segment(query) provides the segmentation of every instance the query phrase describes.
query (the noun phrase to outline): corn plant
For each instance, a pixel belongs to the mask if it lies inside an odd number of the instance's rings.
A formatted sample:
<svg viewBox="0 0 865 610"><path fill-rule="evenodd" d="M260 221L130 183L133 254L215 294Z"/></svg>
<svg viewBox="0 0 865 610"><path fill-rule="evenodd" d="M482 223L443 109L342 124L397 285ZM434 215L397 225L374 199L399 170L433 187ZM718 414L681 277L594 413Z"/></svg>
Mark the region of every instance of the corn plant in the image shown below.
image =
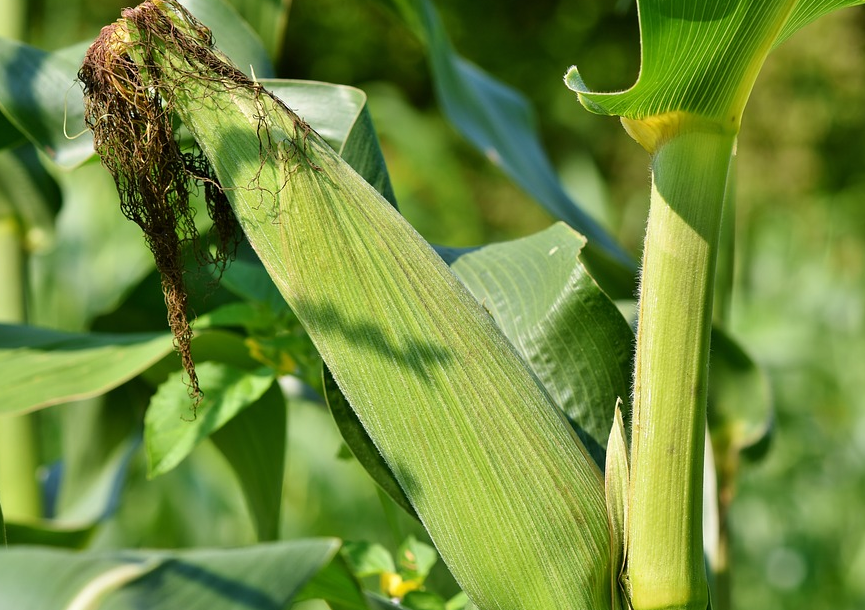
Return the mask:
<svg viewBox="0 0 865 610"><path fill-rule="evenodd" d="M421 523L463 594L445 602L421 591L429 570L428 547L409 539L400 554L409 567L372 559L375 549L326 539L263 544L244 549L69 554L37 547L8 551L0 559L9 600L49 599L69 607L170 607L244 602L263 609L319 597L335 608L559 609L566 608L700 609L729 606L724 557L704 548L703 501L710 341L721 354L740 351L721 330L712 331L716 265L723 255L722 220L732 207L731 172L743 111L761 66L772 49L808 22L856 1L811 0L767 2L639 2L642 66L637 84L622 93L594 93L572 67L564 79L588 111L615 116L651 157L652 193L639 282L635 356L631 327L606 294L627 294L636 267L621 247L564 195L511 93L453 54L434 9L424 0L394 4L427 46L445 109L468 138L565 223L517 241L465 251L432 248L400 215L368 118L359 110L345 126L326 111L345 109L331 88L272 80L244 66L264 61L251 54L233 63L215 44L207 24L177 2L156 0L125 11L88 49L78 74L84 90L83 120L119 194L119 212L140 226L159 272L171 332L142 335L77 334L20 326L5 329L3 357L11 376L7 414L102 394L141 374L156 385L143 418L149 474L168 473L209 435L238 473L260 541L277 540L286 413L277 379L290 373L323 394L349 448L394 503ZM211 269L241 298L189 322L188 283L195 262ZM53 589L29 593L10 576L32 569L69 571ZM16 127L50 150L49 136L12 107ZM384 597L363 593L356 578L381 573ZM717 456L757 440L713 437ZM247 342L222 336L220 328L241 326ZM206 210L212 222L204 233L195 210ZM296 106L302 95L313 97L307 113ZM488 117L497 112L508 119L507 130ZM207 348L208 331L222 349ZM13 535L27 529L10 521ZM92 534L88 526L67 536Z"/></svg>

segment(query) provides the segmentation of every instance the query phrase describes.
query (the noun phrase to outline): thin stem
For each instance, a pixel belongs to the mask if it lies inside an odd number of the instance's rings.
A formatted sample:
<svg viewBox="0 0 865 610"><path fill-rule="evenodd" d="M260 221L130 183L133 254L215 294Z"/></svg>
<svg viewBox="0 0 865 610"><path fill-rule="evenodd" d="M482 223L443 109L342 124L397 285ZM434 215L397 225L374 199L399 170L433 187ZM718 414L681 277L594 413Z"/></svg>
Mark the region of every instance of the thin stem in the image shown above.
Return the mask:
<svg viewBox="0 0 865 610"><path fill-rule="evenodd" d="M0 418L0 500L3 504L6 518L32 518L41 516L41 506L40 493L35 474L37 466L36 436L32 414ZM25 319L25 286L23 236L20 224L14 214L8 212L0 216L0 286L4 287L0 293L0 323L22 323Z"/></svg>
<svg viewBox="0 0 865 610"><path fill-rule="evenodd" d="M635 375L628 559L628 578L634 610L677 609L706 609L708 594L702 546L702 493L707 385L708 352L711 332L713 286L722 210L729 165L735 139L733 134L693 132L678 135L658 149L652 158L653 185L641 280Z"/></svg>

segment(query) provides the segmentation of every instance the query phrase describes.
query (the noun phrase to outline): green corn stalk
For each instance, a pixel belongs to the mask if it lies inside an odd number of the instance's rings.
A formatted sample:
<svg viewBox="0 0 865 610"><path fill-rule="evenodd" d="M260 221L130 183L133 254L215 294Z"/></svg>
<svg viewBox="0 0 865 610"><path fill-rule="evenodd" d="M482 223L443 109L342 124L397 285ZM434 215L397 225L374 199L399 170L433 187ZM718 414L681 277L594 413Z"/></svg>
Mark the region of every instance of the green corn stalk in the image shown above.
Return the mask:
<svg viewBox="0 0 865 610"><path fill-rule="evenodd" d="M859 3L850 1L790 0L771 2L706 1L639 1L642 65L639 81L628 91L607 94L590 92L574 67L566 74L566 82L587 109L596 113L620 116L626 131L652 154L652 192L642 268L634 384L634 403L624 581L634 610L705 609L709 601L702 542L702 487L709 343L712 319L713 290L723 204L742 114L758 72L771 49L806 23L836 8Z"/></svg>
<svg viewBox="0 0 865 610"><path fill-rule="evenodd" d="M211 47L209 32L174 2L155 1L124 11L122 19L104 30L87 54L81 73L97 148L125 196L132 187L147 193L133 202L152 216L167 215L166 206L178 205L171 190L177 181L198 180L226 195L242 228L283 295L306 328L339 385L425 525L446 564L479 609L540 610L611 608L611 547L602 476L565 420L491 319L420 236L312 130L287 107L228 63ZM172 146L171 117L177 115L195 138L203 156L183 156Z"/></svg>

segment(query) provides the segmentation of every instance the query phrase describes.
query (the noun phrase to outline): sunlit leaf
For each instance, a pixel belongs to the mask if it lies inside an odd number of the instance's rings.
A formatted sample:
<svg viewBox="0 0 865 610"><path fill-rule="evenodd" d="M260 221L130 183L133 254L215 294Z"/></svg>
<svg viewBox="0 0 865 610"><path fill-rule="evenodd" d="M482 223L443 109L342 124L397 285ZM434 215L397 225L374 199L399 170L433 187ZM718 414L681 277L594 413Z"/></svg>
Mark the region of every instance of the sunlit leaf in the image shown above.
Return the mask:
<svg viewBox="0 0 865 610"><path fill-rule="evenodd" d="M519 240L486 246L459 256L452 264L452 268L505 333L560 408L564 411L599 467L603 466L606 443L617 399L628 399L630 392L632 331L614 304L600 289L582 264L585 239L564 224L557 224L544 231Z"/></svg>
<svg viewBox="0 0 865 610"><path fill-rule="evenodd" d="M848 0L781 0L774 2L742 2L738 0L714 0L696 3L680 0L667 2L639 1L639 7L642 54L640 75L635 85L626 91L611 93L596 93L587 88L575 66L571 68L565 79L568 87L577 92L584 106L594 112L622 117L624 126L632 136L651 152L679 131L694 129L712 132L738 133L744 108L761 67L773 46L813 19L838 8L856 3Z"/></svg>
<svg viewBox="0 0 865 610"><path fill-rule="evenodd" d="M274 383L260 398L211 435L212 442L221 451L236 474L255 522L259 541L277 540L280 525L286 441L286 405L278 384Z"/></svg>
<svg viewBox="0 0 865 610"><path fill-rule="evenodd" d="M183 608L187 610L235 610L240 607L256 610L283 610L302 586L329 562L339 547L338 540L315 539L265 544L237 549L201 549L182 551L141 551L133 550L81 553L32 547L9 548L0 553L0 588L3 592L3 600L9 607L39 610L68 609L132 610L142 608Z"/></svg>
<svg viewBox="0 0 865 610"><path fill-rule="evenodd" d="M839 9L862 4L864 0L798 0L789 18L775 42L776 45L784 41L797 31L822 16Z"/></svg>
<svg viewBox="0 0 865 610"><path fill-rule="evenodd" d="M379 451L369 437L351 406L337 385L329 371L325 369L324 376L325 397L329 408L344 440L354 456L375 481L394 501L398 505L410 515L417 517L413 507Z"/></svg>
<svg viewBox="0 0 865 610"><path fill-rule="evenodd" d="M389 201L395 205L396 201L379 144L367 106L367 95L362 91L352 87L309 81L277 80L262 80L263 85L284 101L331 145L343 158L346 162Z"/></svg>
<svg viewBox="0 0 865 610"><path fill-rule="evenodd" d="M202 441L260 398L274 382L273 372L268 369L250 372L237 369L226 364L214 362L203 362L196 367L204 398L194 415L182 371L175 372L159 388L151 400L145 418L145 441L148 458L148 475L154 477L166 473L178 464Z"/></svg>
<svg viewBox="0 0 865 610"><path fill-rule="evenodd" d="M4 383L0 385L0 413L6 414L19 413L87 397L100 395L130 379L172 351L173 347L171 335L163 333L135 334L84 334L68 333L35 327L0 325L0 367L4 372Z"/></svg>

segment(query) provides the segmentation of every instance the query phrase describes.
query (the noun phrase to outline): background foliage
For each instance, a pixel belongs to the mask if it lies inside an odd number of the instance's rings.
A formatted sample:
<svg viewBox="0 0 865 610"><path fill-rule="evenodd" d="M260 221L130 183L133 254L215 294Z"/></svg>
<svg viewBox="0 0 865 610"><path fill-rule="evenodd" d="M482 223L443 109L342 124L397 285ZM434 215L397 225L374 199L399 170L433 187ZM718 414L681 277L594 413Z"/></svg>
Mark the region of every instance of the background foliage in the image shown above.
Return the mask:
<svg viewBox="0 0 865 610"><path fill-rule="evenodd" d="M746 112L740 141L736 268L729 329L769 371L776 410L776 432L765 461L743 468L732 516L735 608L856 608L865 605L865 531L860 510L865 484L865 270L865 168L860 161L865 153L865 13L855 10L836 13L803 30L769 57ZM454 132L437 109L422 47L386 4L369 0L296 0L276 64L276 76L352 84L365 90L402 212L430 242L462 247L528 235L552 223L548 215ZM584 78L596 91L623 88L635 81L639 60L636 14L631 3L596 0L478 1L437 0L455 47L466 57L529 97L536 109L543 140L567 188L637 257L648 203L647 156L613 121L585 113L560 80L567 66L578 61ZM147 482L142 452L133 453L119 511L96 532L89 546L100 549L242 544L254 541L254 528L233 476L211 443L203 443L176 471ZM418 527L384 502L355 461L342 458L340 438L324 408L299 396L291 402L281 537L322 536L378 541L395 550L408 533L423 536ZM123 227L125 250L92 237L82 246L114 252L123 265L108 257L100 269L65 269L64 280L74 284L75 273L134 276L131 292L102 295L97 317L43 302L31 303L37 323L77 331L86 319L98 330L162 331L165 325L161 296L134 227ZM0 10L21 15L20 29L0 13L3 34L51 51L95 37L100 26L114 20L126 1L40 0L2 3ZM38 413L44 473L62 452L78 451L95 462L111 452L128 421L91 400L66 407L63 423L47 411ZM10 167L0 168L0 197L17 198L28 184L49 204L35 225L49 235L56 223L73 221L58 202L69 181L93 181L93 190L113 188L93 165L22 182ZM116 390L133 409L144 409L143 391L133 382ZM90 418L101 418L104 439L74 438ZM433 573L433 587L452 594L453 586L442 569ZM59 256L48 249L41 251L39 233L29 237L36 256ZM202 308L209 309L221 301L217 291ZM110 312L125 302L122 317Z"/></svg>

